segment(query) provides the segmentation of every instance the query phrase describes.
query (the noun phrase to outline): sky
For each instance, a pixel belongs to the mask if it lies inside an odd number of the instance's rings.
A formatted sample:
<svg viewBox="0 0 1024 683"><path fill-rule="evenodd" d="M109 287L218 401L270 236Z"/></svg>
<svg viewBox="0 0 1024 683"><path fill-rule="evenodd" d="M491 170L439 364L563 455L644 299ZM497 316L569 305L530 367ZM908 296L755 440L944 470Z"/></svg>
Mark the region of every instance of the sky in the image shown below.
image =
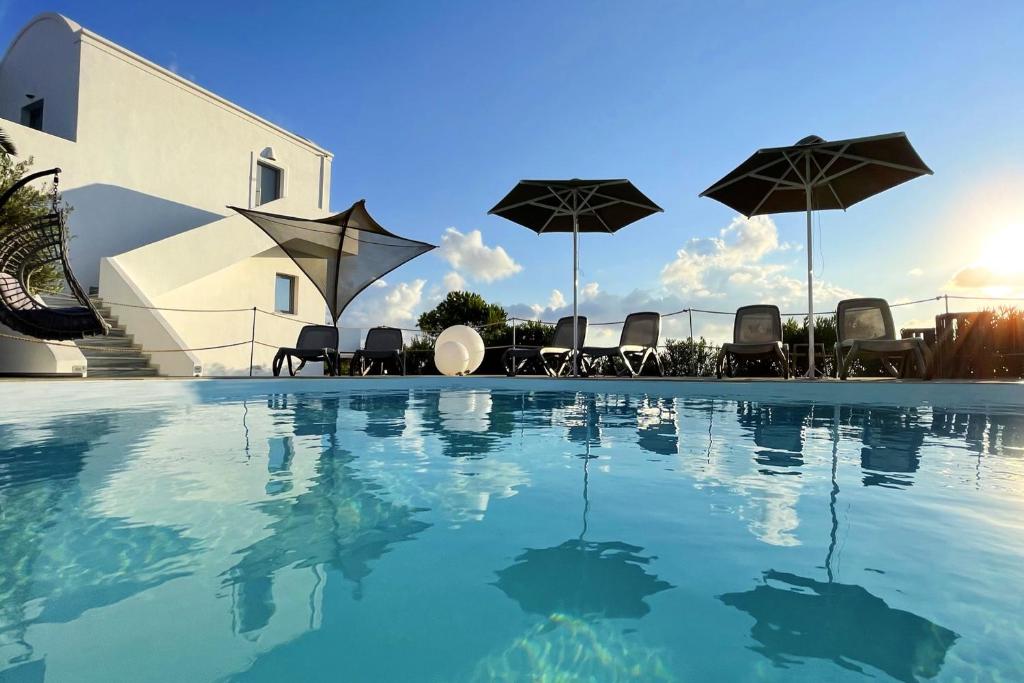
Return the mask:
<svg viewBox="0 0 1024 683"><path fill-rule="evenodd" d="M572 311L571 235L538 235L486 212L521 178L628 178L665 210L614 234L581 237L580 311L594 321L619 320L631 310L732 309L748 303L776 303L786 312L806 311L805 217L794 213L748 220L699 193L759 148L790 144L811 133L830 140L904 130L933 173L850 208L816 214L816 310L852 295L881 296L893 303L950 294L1024 296L1024 113L1024 3L1016 2L557 2L169 2L0 2L0 41L6 44L35 13L52 10L334 152L331 207L339 211L362 197L377 220L397 233L440 245L360 295L342 318L343 324L410 326L452 288L476 291L515 315L553 320ZM694 332L721 341L731 336L731 317L695 313ZM927 324L944 306L935 302L897 308L897 325ZM686 315L664 319L664 337L686 337ZM591 343L612 340L615 328L592 329ZM950 310L974 310L979 302L953 301Z"/></svg>

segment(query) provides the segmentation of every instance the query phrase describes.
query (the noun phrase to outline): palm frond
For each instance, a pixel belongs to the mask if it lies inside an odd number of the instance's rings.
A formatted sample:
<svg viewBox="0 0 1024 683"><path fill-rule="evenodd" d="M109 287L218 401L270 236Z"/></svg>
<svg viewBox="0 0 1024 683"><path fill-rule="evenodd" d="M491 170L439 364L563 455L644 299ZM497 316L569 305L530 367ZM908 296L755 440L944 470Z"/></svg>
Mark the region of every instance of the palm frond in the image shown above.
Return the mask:
<svg viewBox="0 0 1024 683"><path fill-rule="evenodd" d="M15 155L17 153L16 147L5 131L0 130L0 150L10 155Z"/></svg>

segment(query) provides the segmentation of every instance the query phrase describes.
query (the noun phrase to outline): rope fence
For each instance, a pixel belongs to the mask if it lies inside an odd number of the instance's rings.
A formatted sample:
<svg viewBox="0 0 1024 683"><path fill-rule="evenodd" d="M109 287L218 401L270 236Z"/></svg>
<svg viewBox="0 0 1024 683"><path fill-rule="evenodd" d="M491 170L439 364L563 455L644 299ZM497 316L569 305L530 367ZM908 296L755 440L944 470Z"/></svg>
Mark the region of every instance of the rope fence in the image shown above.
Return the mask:
<svg viewBox="0 0 1024 683"><path fill-rule="evenodd" d="M177 313L215 314L244 313L252 316L250 339L228 343L197 347L157 349L142 348L142 354L156 354L211 351L246 346L250 346L250 376L254 367L255 347L277 349L294 342L290 339L283 343L270 343L256 338L257 315L261 315L303 325L322 325L328 323L304 320L293 316L256 307L236 308L188 308L151 306L103 300L102 307L119 307ZM1024 302L1024 297L992 297L941 294L936 296L909 301L903 301L890 304L890 308L896 308L931 303L944 302L947 315L950 300L961 301ZM516 347L516 332L519 323L553 326L556 322L510 316L503 321L471 326L480 331L496 327L511 327L512 343L485 347L489 349ZM83 350L111 351L113 347L70 342L49 341L16 335L0 333L0 338L32 343L37 343ZM689 338L693 339L693 314L735 316L735 311L689 307L662 314L662 319L684 315L689 317ZM431 333L418 327L399 327L398 330L433 337ZM624 324L625 320L589 322L590 326L611 326ZM806 312L787 312L780 315L786 318L806 318ZM835 315L835 310L815 311L814 317ZM338 325L339 329L360 329L364 328ZM658 349L669 348L667 344L659 344ZM47 295L59 299L67 295ZM408 349L415 354L422 349Z"/></svg>

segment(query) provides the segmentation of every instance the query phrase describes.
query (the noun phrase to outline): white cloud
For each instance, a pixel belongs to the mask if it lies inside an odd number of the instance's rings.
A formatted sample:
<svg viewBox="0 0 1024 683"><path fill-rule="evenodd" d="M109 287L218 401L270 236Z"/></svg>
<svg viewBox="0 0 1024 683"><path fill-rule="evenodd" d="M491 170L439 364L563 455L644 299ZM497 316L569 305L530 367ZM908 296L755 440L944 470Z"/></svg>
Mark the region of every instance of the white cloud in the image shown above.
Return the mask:
<svg viewBox="0 0 1024 683"><path fill-rule="evenodd" d="M741 300L745 303L770 302L785 308L799 308L806 296L806 283L787 274L787 264L766 262L766 257L790 251L798 251L800 247L780 242L775 222L768 215L749 218L738 216L715 237L691 239L661 271L661 283L671 291L677 291L692 304L694 299L718 299ZM853 292L819 280L815 284L816 308L850 296Z"/></svg>
<svg viewBox="0 0 1024 683"><path fill-rule="evenodd" d="M1002 293L1024 287L1024 271L999 270L982 265L972 265L961 268L953 275L947 286L953 289L962 290L985 290L992 293Z"/></svg>
<svg viewBox="0 0 1024 683"><path fill-rule="evenodd" d="M449 292L465 290L466 282L464 278L459 273L454 271L450 271L444 276L443 281L444 286Z"/></svg>
<svg viewBox="0 0 1024 683"><path fill-rule="evenodd" d="M410 282L400 282L391 287L377 287L369 288L362 293L343 314L341 322L343 327L367 328L382 325L408 328L414 324L422 308L424 289L426 281L422 279L417 279Z"/></svg>
<svg viewBox="0 0 1024 683"><path fill-rule="evenodd" d="M775 224L769 216L750 219L738 217L714 237L691 239L661 271L661 288L637 289L625 295L603 292L597 283L589 283L581 289L580 314L589 317L587 344L616 344L622 326L594 324L623 320L630 312L657 311L663 314L661 340L690 336L691 316L685 313L669 316L663 315L691 307L718 311L722 313L695 312L691 315L693 336L702 336L714 342L730 341L732 335L733 311L740 305L756 303L775 303L786 313L799 313L806 309L806 282L789 274L801 264L769 262L771 256L785 254L788 261L798 249L780 241ZM571 305L553 297L546 303L506 305L510 315L537 318L549 321L571 314ZM815 284L815 308L819 311L832 310L838 300L855 296L852 291L819 279Z"/></svg>
<svg viewBox="0 0 1024 683"><path fill-rule="evenodd" d="M907 271L907 275L911 277L920 277L924 274L924 270L919 267L915 267Z"/></svg>
<svg viewBox="0 0 1024 683"><path fill-rule="evenodd" d="M373 281L372 286L376 288L385 288L388 286L386 281L382 279L378 279L378 280Z"/></svg>
<svg viewBox="0 0 1024 683"><path fill-rule="evenodd" d="M480 230L473 230L464 234L455 228L450 226L442 236L439 253L455 270L464 273L474 280L488 283L509 277L521 271L522 267L500 246L488 247L483 242Z"/></svg>

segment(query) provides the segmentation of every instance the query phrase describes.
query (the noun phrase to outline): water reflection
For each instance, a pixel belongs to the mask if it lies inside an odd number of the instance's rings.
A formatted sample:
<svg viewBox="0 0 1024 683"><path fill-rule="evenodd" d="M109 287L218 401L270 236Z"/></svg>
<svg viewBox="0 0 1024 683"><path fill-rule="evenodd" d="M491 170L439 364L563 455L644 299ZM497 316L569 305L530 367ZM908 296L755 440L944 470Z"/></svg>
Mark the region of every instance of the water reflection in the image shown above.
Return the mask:
<svg viewBox="0 0 1024 683"><path fill-rule="evenodd" d="M515 558L515 564L497 572L499 578L495 585L516 602L526 611L547 616L560 613L582 617L641 618L651 610L644 599L674 586L648 573L646 568L654 558L641 555L643 548L620 542L595 542L578 539L570 539L555 547L527 550Z"/></svg>
<svg viewBox="0 0 1024 683"><path fill-rule="evenodd" d="M725 680L749 680L769 667L819 660L791 677L804 679L836 667L903 680L963 674L965 661L1015 634L983 585L997 574L1015 588L1019 543L1006 521L1011 503L982 496L977 489L1019 486L1024 429L1021 415L917 408L881 408L555 392L455 390L282 395L166 410L54 417L30 428L0 426L0 672L21 681L57 677L110 656L103 643L140 642L134 628L160 644L133 668L133 680L155 680L172 671L182 680L213 680L290 670L303 662L327 678L341 670L368 681L382 661L418 648L417 673L432 680L527 680L568 678L672 680L669 663L713 662ZM937 553L927 589L912 590L921 568L892 550L920 533L953 545L980 527L986 563L961 567ZM983 595L971 612L927 607L929 597ZM680 609L714 636L715 647L680 637ZM914 519L914 529L890 528L872 539L877 518ZM881 565L885 578L850 579L839 560L854 571ZM961 505L965 468L973 499ZM181 650L189 652L187 673L178 670ZM929 525L922 508L950 526ZM607 497L590 513L596 490ZM970 570L976 582L956 581Z"/></svg>
<svg viewBox="0 0 1024 683"><path fill-rule="evenodd" d="M92 469L87 472L87 455L119 426L115 415L72 415L48 421L37 428L41 437L18 446L15 435L9 434L0 456L0 663L20 664L18 677L27 680L46 669L43 663L34 663L29 628L37 624L71 623L90 610L112 605L179 577L189 575L188 561L198 548L195 542L185 537L179 527L137 523L93 510L89 490L81 485L82 476L102 480L111 469L124 465L120 462L88 463ZM129 423L135 428L149 428L158 421L154 414L135 414Z"/></svg>
<svg viewBox="0 0 1024 683"><path fill-rule="evenodd" d="M750 591L719 596L723 603L747 613L756 620L750 634L759 644L755 650L781 667L799 663L798 658L814 658L828 660L843 668L865 673L856 663L868 665L906 683L915 683L918 677L932 678L939 673L947 653L958 637L954 632L912 613L890 607L885 601L859 586L818 581L786 572L766 571L763 583Z"/></svg>
<svg viewBox="0 0 1024 683"><path fill-rule="evenodd" d="M758 447L755 451L755 459L758 464L766 466L759 473L766 475L799 475L804 462L802 455L807 424L812 414L812 407L808 405L798 405L792 406L739 402L737 406L737 423L751 433L754 444Z"/></svg>
<svg viewBox="0 0 1024 683"><path fill-rule="evenodd" d="M864 485L894 488L913 486L913 475L920 467L920 452L928 432L915 409L864 409L856 408L843 410L842 424L859 431L863 446L861 450L861 465Z"/></svg>
<svg viewBox="0 0 1024 683"><path fill-rule="evenodd" d="M338 446L337 423L341 400L337 397L303 398L289 404L287 397L278 397L270 403L278 411L289 410L294 414L295 436L313 436L321 439L315 472L306 491L294 497L270 500L257 505L258 510L272 520L266 527L269 533L263 538L237 552L241 559L225 573L225 582L232 589L237 633L248 634L268 626L276 608L273 593L275 575L283 569L309 569L313 575L311 605L317 605L316 593L322 589L324 571L335 571L354 584L353 597L362 597L362 582L371 571L371 564L389 551L393 544L411 539L431 525L414 518L419 509L391 503L380 495L376 486L365 480L353 466L357 459L352 453ZM293 453L290 438L285 437L284 453ZM395 408L393 404L385 403L385 415ZM279 462L272 448L269 463Z"/></svg>

